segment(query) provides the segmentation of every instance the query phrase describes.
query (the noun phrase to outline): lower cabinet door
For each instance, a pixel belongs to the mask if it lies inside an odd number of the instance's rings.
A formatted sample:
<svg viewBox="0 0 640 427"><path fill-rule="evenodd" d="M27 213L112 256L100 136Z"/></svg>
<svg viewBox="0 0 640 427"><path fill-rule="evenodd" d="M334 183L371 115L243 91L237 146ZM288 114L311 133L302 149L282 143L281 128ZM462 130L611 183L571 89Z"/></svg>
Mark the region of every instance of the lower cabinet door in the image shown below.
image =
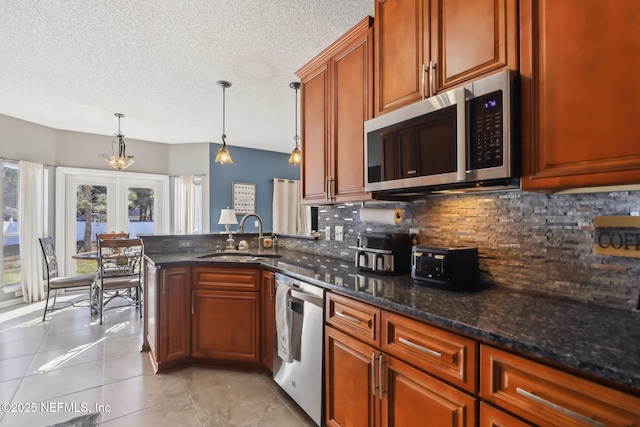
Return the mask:
<svg viewBox="0 0 640 427"><path fill-rule="evenodd" d="M479 427L530 427L534 425L525 423L506 413L483 402L480 405L480 418Z"/></svg>
<svg viewBox="0 0 640 427"><path fill-rule="evenodd" d="M379 382L382 388L381 426L426 427L472 427L476 426L477 419L475 398L424 373L396 359L383 354L379 362L383 374Z"/></svg>
<svg viewBox="0 0 640 427"><path fill-rule="evenodd" d="M260 363L259 336L259 322L260 292L240 292L201 290L197 289L192 291L192 357L218 360L256 363Z"/></svg>
<svg viewBox="0 0 640 427"><path fill-rule="evenodd" d="M332 427L374 427L376 419L375 412L377 407L376 403L375 373L376 362L379 353L369 346L327 325L325 329L325 390L326 394L325 403L326 425Z"/></svg>
<svg viewBox="0 0 640 427"><path fill-rule="evenodd" d="M161 282L156 294L160 302L159 323L158 327L160 332L157 347L157 355L158 371L164 366L172 366L178 362L190 356L190 323L189 302L191 283L191 268L173 268L162 271Z"/></svg>

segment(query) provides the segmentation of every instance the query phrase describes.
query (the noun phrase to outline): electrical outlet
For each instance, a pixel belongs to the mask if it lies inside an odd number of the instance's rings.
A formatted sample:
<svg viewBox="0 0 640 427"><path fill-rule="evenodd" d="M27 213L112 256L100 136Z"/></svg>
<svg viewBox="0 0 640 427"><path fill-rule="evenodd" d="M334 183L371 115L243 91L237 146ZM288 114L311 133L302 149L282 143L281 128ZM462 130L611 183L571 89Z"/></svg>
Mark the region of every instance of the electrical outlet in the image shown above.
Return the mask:
<svg viewBox="0 0 640 427"><path fill-rule="evenodd" d="M257 220L255 220L254 225L255 227L259 227L259 221Z"/></svg>
<svg viewBox="0 0 640 427"><path fill-rule="evenodd" d="M327 240L331 240L331 226L325 226L325 239Z"/></svg>
<svg viewBox="0 0 640 427"><path fill-rule="evenodd" d="M192 241L190 240L180 240L178 241L179 245L178 244L179 248L184 248L193 246L192 245Z"/></svg>
<svg viewBox="0 0 640 427"><path fill-rule="evenodd" d="M335 226L335 238L334 236L335 241L343 241L343 226Z"/></svg>

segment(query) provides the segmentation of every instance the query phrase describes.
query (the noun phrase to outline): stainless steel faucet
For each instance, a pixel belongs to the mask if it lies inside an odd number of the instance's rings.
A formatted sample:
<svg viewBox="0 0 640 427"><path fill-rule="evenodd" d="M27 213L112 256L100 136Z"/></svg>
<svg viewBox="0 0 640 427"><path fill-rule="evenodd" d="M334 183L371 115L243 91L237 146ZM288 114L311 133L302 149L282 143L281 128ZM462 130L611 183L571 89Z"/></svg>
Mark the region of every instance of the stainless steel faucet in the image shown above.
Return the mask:
<svg viewBox="0 0 640 427"><path fill-rule="evenodd" d="M244 230L244 226L245 220L249 217L253 216L258 220L259 226L259 244L258 253L262 252L263 248L264 241L263 230L263 222L261 218L258 214L254 213L249 213L244 216L241 220L239 224L237 232L241 234Z"/></svg>

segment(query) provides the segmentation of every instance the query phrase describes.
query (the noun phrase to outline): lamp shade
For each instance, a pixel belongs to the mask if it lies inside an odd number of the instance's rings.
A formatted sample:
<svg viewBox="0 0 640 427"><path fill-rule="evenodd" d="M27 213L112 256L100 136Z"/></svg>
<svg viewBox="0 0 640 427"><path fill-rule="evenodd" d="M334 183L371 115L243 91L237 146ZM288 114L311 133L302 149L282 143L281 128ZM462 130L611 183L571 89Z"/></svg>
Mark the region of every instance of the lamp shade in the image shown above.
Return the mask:
<svg viewBox="0 0 640 427"><path fill-rule="evenodd" d="M218 224L230 225L233 224L238 224L237 218L234 209L230 209L228 208L226 209L221 209L221 213L220 218Z"/></svg>

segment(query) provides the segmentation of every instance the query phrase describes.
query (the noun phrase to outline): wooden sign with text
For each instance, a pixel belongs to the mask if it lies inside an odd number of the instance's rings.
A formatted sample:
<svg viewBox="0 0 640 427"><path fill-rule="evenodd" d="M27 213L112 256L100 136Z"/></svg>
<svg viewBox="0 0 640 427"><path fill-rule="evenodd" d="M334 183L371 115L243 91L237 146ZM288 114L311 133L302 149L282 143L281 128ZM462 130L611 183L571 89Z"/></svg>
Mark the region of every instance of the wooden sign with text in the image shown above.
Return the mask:
<svg viewBox="0 0 640 427"><path fill-rule="evenodd" d="M640 258L640 216L602 216L600 217L594 217L595 239L595 250L596 254L603 255L629 257Z"/></svg>

